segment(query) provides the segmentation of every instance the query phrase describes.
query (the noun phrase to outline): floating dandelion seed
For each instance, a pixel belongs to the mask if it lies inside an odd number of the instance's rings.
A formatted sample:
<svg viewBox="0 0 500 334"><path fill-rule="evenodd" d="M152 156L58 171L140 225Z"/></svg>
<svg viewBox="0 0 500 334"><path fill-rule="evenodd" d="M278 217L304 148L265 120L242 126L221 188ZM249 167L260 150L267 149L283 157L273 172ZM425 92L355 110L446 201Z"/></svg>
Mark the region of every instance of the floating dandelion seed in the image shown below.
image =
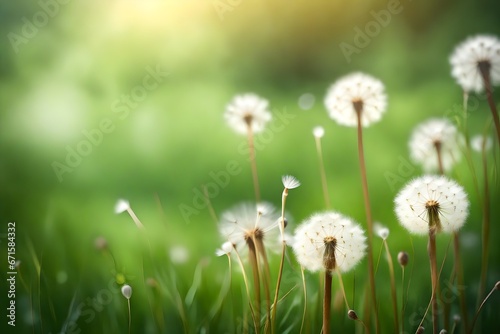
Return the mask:
<svg viewBox="0 0 500 334"><path fill-rule="evenodd" d="M420 124L414 129L409 142L410 156L413 162L417 163L422 165L425 172L433 172L439 169L440 160L444 172L449 171L453 165L460 159L461 155L460 145L463 141L463 137L458 132L457 128L447 119L432 118Z"/></svg>
<svg viewBox="0 0 500 334"><path fill-rule="evenodd" d="M300 264L306 269L312 271L325 270L330 271L339 270L343 272L349 271L361 260L364 255L366 247L364 232L359 226L349 218L335 212L327 212L314 215L305 221L296 229L295 233L293 249Z"/></svg>
<svg viewBox="0 0 500 334"><path fill-rule="evenodd" d="M244 135L248 133L249 126L253 133L257 133L263 131L266 125L272 118L272 116L268 109L269 104L267 100L261 98L254 94L249 93L235 96L233 100L228 104L224 117L230 127L236 132Z"/></svg>
<svg viewBox="0 0 500 334"><path fill-rule="evenodd" d="M361 73L354 73L343 77L336 81L329 89L324 102L330 117L338 123L342 125L354 127L358 126L357 115L360 112L361 124L364 128L380 120L382 115L386 111L387 103L387 98L383 83L379 80L369 75Z"/></svg>
<svg viewBox="0 0 500 334"><path fill-rule="evenodd" d="M480 94L484 89L484 84L481 72L482 68L488 72L493 85L500 85L500 41L496 36L484 35L479 35L467 39L456 47L449 60L452 67L452 75L465 92L469 92L474 91Z"/></svg>
<svg viewBox="0 0 500 334"><path fill-rule="evenodd" d="M451 232L459 230L463 225L468 215L469 202L466 194L463 188L455 182L443 176L438 176L426 175L409 182L399 193L395 199L395 211L400 223L409 231L416 234L427 234L430 227L435 227L436 231Z"/></svg>

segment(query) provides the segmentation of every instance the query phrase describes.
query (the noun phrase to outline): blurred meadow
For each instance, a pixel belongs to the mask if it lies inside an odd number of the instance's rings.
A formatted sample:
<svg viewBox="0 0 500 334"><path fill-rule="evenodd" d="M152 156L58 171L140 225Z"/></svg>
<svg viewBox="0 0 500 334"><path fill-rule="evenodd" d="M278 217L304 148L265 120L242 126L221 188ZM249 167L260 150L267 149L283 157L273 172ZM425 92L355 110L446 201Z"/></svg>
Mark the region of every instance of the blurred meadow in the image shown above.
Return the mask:
<svg viewBox="0 0 500 334"><path fill-rule="evenodd" d="M216 216L239 202L255 200L245 138L231 131L222 117L228 102L238 93L253 92L268 100L277 127L254 137L262 198L281 208L281 175L292 174L303 184L289 193L287 204L289 231L315 212L325 210L318 161L312 129L320 124L325 129L322 146L332 208L356 220L366 229L355 129L339 126L329 118L323 102L327 89L338 77L359 70L377 77L385 84L389 106L381 121L364 130L365 156L374 219L390 229L388 241L395 263L398 297L407 294L405 331L414 333L430 300L430 284L426 237L412 236L395 219L393 199L406 182L422 174L422 168L409 162L408 139L415 126L431 117L444 117L462 125L462 91L450 75L449 57L455 46L469 36L484 33L500 36L499 3L495 1L359 1L116 0L104 1L24 0L0 3L0 115L1 310L1 333L124 333L128 331L127 303L116 284L131 284L131 332L136 333L233 333L252 331L251 319L243 317L247 302L240 272L234 261L230 286L227 258L214 256L223 241L203 195L204 185L216 184L208 195ZM460 232L467 308L471 320L477 308L481 255L482 193L477 193L470 168L464 156L448 175L465 187L471 203L469 219ZM278 310L278 332L299 333L304 305L300 269L288 248L281 296L287 294ZM495 238L499 236L498 144L494 144L491 162L491 246L486 291L500 279L500 249ZM388 268L377 236L373 243L382 334L393 332ZM19 262L16 286L16 327L8 326L5 314L7 306L7 222L16 222L16 258ZM308 286L308 315L304 333L319 333L321 328L321 291L317 274L305 273ZM363 319L362 297L367 285L367 257L353 271L344 275L347 297ZM481 134L492 119L486 101L471 95L467 123L469 135ZM453 265L452 238L448 235L438 235L438 264L445 260L440 283L456 292L451 275ZM478 321L477 332L499 332L500 296L496 293L487 301ZM342 299L336 299L332 308L332 333L363 333L363 327L347 318ZM146 229L142 235L127 213L115 214L114 207L119 198L127 199ZM396 254L404 250L411 256L403 292ZM397 3L399 8L381 25L373 15ZM370 22L374 28L362 47L356 46L356 37ZM480 153L471 153L480 187L482 181ZM272 283L276 278L279 255L270 255ZM215 183L214 175L233 172L222 186ZM458 298L450 298L450 315L459 314ZM107 241L107 251L96 249L95 240L100 237ZM356 48L347 55L342 42ZM429 313L423 326L431 328ZM335 277L333 292L340 290ZM493 92L498 105L500 92Z"/></svg>

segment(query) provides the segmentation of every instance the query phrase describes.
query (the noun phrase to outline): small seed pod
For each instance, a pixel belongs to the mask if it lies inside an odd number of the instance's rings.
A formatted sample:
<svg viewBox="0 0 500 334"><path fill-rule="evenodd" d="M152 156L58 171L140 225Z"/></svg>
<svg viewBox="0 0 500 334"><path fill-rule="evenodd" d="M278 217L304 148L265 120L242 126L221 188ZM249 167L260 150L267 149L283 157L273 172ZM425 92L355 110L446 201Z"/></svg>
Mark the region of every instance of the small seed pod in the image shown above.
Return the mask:
<svg viewBox="0 0 500 334"><path fill-rule="evenodd" d="M132 294L132 289L130 285L126 284L122 286L121 290L122 294L126 299L130 299Z"/></svg>
<svg viewBox="0 0 500 334"><path fill-rule="evenodd" d="M416 332L416 334L420 334L424 333L425 329L423 326L419 326Z"/></svg>
<svg viewBox="0 0 500 334"><path fill-rule="evenodd" d="M106 249L108 246L107 240L104 237L100 236L94 240L94 246L98 251L102 251Z"/></svg>
<svg viewBox="0 0 500 334"><path fill-rule="evenodd" d="M401 266L404 267L408 264L409 258L408 253L402 251L398 253L398 261Z"/></svg>
<svg viewBox="0 0 500 334"><path fill-rule="evenodd" d="M353 320L358 320L358 317L355 311L353 310L349 310L348 313L348 317Z"/></svg>
<svg viewBox="0 0 500 334"><path fill-rule="evenodd" d="M495 285L495 289L498 290L500 290L500 281L498 281Z"/></svg>
<svg viewBox="0 0 500 334"><path fill-rule="evenodd" d="M453 319L455 323L459 323L461 321L461 317L457 314L455 314L453 318Z"/></svg>

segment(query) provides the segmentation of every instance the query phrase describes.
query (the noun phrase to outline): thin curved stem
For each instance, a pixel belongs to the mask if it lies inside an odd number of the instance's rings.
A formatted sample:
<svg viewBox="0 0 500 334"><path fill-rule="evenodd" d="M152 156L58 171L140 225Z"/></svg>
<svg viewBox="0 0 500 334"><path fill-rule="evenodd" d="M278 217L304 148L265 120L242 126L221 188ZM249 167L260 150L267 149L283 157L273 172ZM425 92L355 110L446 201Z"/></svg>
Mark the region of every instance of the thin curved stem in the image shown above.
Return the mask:
<svg viewBox="0 0 500 334"><path fill-rule="evenodd" d="M323 157L321 145L321 140L319 137L315 137L316 148L319 162L320 174L321 176L323 195L326 209L330 209L330 203L331 203L328 190L326 174L325 170Z"/></svg>
<svg viewBox="0 0 500 334"><path fill-rule="evenodd" d="M376 325L376 333L380 333L380 323L378 315L378 311L375 286L374 269L372 244L373 238L373 223L371 211L365 163L364 156L362 131L361 116L361 109L357 113L357 124L358 146L358 151L363 191L363 195L366 215L367 223L367 233L368 237L367 242L369 281L371 293L371 300L374 312L374 316Z"/></svg>
<svg viewBox="0 0 500 334"><path fill-rule="evenodd" d="M247 137L248 141L249 153L249 157L251 165L253 182L254 189L255 193L256 201L258 204L260 201L260 189L259 185L257 169L256 162L256 158L253 132L251 126L248 126Z"/></svg>

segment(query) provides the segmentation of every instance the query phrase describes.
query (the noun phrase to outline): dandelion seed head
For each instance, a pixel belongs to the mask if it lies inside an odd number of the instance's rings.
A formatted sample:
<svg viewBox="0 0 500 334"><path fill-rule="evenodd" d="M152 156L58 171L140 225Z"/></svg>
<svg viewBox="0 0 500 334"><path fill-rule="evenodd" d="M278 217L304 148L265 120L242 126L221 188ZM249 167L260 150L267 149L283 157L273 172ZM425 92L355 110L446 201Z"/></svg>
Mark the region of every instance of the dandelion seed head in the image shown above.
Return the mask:
<svg viewBox="0 0 500 334"><path fill-rule="evenodd" d="M229 126L236 132L242 134L247 134L249 126L253 133L263 132L266 124L272 119L272 115L268 110L268 101L252 93L249 93L241 95L236 95L228 105L225 112L224 117Z"/></svg>
<svg viewBox="0 0 500 334"><path fill-rule="evenodd" d="M233 245L231 242L227 241L222 244L221 248L216 250L215 254L217 255L215 256L230 255L233 249Z"/></svg>
<svg viewBox="0 0 500 334"><path fill-rule="evenodd" d="M484 85L479 66L484 65L488 68L492 85L496 85L500 84L500 40L496 36L488 35L478 35L467 39L456 47L449 59L452 69L452 76L462 88L466 92L476 91L478 94L484 90Z"/></svg>
<svg viewBox="0 0 500 334"><path fill-rule="evenodd" d="M292 189L296 188L300 186L300 181L297 180L294 176L288 175L284 175L282 178L282 182L285 188L288 189Z"/></svg>
<svg viewBox="0 0 500 334"><path fill-rule="evenodd" d="M130 205L128 201L123 199L119 199L115 205L115 206L114 210L116 214L118 214L128 210L129 208L130 210Z"/></svg>
<svg viewBox="0 0 500 334"><path fill-rule="evenodd" d="M388 238L390 231L387 227L384 226L379 223L375 223L374 226L374 230L377 235L382 239L385 240Z"/></svg>
<svg viewBox="0 0 500 334"><path fill-rule="evenodd" d="M221 217L219 225L219 231L224 240L226 240L233 244L238 251L246 249L247 240L251 240L253 238L262 239L266 247L272 250L276 250L281 249L281 243L278 243L279 228L278 227L281 222L279 215L272 204L264 202L259 204L249 203L241 203L224 212Z"/></svg>
<svg viewBox="0 0 500 334"><path fill-rule="evenodd" d="M469 202L466 194L463 188L454 181L444 176L426 175L415 179L406 184L398 194L395 199L395 212L398 219L402 226L406 228L409 232L416 234L428 234L431 223L430 218L429 207L437 208L437 216L439 219L439 228L444 232L449 233L459 230L465 222L468 215Z"/></svg>
<svg viewBox="0 0 500 334"><path fill-rule="evenodd" d="M323 137L325 132L323 127L321 126L317 126L313 128L313 136L317 138L321 138Z"/></svg>
<svg viewBox="0 0 500 334"><path fill-rule="evenodd" d="M329 115L334 120L341 125L357 127L357 113L361 111L361 126L366 127L380 120L387 107L387 98L384 85L381 81L367 74L357 72L350 74L339 79L329 88L324 102Z"/></svg>
<svg viewBox="0 0 500 334"><path fill-rule="evenodd" d="M365 253L366 245L364 233L362 229L353 220L335 212L325 212L314 215L302 223L295 231L293 249L300 264L305 268L311 271L325 270L325 260L330 262L334 261L334 266L333 270L339 270L343 272L349 271L361 260ZM329 258L325 259L326 252Z"/></svg>
<svg viewBox="0 0 500 334"><path fill-rule="evenodd" d="M463 137L458 132L457 128L447 119L432 118L420 124L414 129L409 142L410 157L413 162L421 165L426 173L431 173L437 171L439 166L437 151L437 145L441 153L441 158L444 171L449 171L454 164L459 161L461 156L460 145L463 141Z"/></svg>

